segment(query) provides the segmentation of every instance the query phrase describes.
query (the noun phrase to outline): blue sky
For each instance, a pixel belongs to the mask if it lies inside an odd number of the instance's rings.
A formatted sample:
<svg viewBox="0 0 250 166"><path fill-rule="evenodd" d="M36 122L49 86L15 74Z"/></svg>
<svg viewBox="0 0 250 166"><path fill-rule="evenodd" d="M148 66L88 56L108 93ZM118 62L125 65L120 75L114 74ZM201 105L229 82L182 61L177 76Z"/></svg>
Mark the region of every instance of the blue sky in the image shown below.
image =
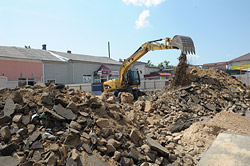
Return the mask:
<svg viewBox="0 0 250 166"><path fill-rule="evenodd" d="M109 40L111 47L111 58L116 60L128 58L144 42L166 37L172 37L176 34L190 36L193 40L195 44L197 55L189 57L189 62L193 64L200 64L225 61L229 60L250 52L250 1L246 0L149 0L92 0L90 1L84 0L0 0L0 46L14 46L23 47L28 44L33 48L40 49L42 44L47 44L47 49L64 52L70 50L74 53L101 56L108 56L107 43ZM151 60L155 65L165 60L169 60L172 65L179 63L177 59L180 54L179 50L163 50L150 52L143 57L141 61Z"/></svg>

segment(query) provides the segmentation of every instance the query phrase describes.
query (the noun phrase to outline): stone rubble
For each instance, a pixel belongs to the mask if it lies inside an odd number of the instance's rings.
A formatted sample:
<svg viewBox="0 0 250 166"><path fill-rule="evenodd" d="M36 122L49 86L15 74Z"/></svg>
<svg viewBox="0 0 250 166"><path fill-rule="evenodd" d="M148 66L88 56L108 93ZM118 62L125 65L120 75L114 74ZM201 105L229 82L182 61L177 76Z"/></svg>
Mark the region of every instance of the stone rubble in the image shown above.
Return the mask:
<svg viewBox="0 0 250 166"><path fill-rule="evenodd" d="M212 120L220 111L236 113L240 116L244 116L250 109L250 90L234 78L221 71L214 69L202 70L196 67L188 71L191 84L184 87L170 87L152 92L147 92L147 95L139 97L137 101L133 101L133 96L128 93L121 94L121 101L109 92L105 92L98 97L90 93L72 89L67 89L62 85L47 85L40 83L33 86L27 86L20 88L0 90L0 160L10 165L30 166L57 165L115 165L126 166L137 165L141 166L190 165L197 164L202 154L207 148L206 142L198 139L193 143L188 141L188 133L196 132L190 129L196 122L205 123L211 119L211 123L216 123ZM205 125L200 125L202 130L211 129ZM221 127L221 131L228 131Z"/></svg>

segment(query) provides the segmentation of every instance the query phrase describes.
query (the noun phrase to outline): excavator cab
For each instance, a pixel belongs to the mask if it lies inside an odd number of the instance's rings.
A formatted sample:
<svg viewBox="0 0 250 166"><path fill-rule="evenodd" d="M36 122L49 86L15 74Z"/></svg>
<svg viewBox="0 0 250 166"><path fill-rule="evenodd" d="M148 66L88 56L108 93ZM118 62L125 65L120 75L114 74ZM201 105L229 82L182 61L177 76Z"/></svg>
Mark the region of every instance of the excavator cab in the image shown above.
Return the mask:
<svg viewBox="0 0 250 166"><path fill-rule="evenodd" d="M125 76L125 80L127 85L127 87L134 86L132 87L140 85L140 79L139 72L136 70L128 70Z"/></svg>

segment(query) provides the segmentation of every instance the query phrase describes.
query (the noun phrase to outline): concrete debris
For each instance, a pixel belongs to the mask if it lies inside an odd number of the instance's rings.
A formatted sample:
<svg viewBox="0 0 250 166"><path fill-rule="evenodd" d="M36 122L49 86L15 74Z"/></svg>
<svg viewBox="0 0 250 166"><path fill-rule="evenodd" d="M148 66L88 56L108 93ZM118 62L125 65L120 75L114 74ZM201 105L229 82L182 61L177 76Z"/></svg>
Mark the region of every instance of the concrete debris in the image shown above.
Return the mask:
<svg viewBox="0 0 250 166"><path fill-rule="evenodd" d="M124 166L139 165L143 166L176 165L194 165L198 163L202 154L219 133L225 131L237 132L243 134L249 134L249 120L241 119L250 109L250 91L237 80L223 72L215 69L202 70L196 67L188 71L190 84L180 87L168 87L164 89L146 93L147 95L139 97L135 102L130 93L122 93L121 102L110 92L104 92L98 97L91 93L73 89L67 89L62 85L51 85L40 84L12 89L2 89L0 95L0 164L11 165L31 165L35 166L52 165L120 165Z"/></svg>

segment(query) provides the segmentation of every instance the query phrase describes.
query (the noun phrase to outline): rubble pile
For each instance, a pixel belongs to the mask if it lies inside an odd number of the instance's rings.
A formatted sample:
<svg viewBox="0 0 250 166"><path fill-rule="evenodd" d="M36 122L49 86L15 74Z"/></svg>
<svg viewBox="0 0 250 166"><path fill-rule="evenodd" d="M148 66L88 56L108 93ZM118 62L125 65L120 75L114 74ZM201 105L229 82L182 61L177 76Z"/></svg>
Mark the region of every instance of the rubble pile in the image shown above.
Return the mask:
<svg viewBox="0 0 250 166"><path fill-rule="evenodd" d="M193 82L188 86L175 88L167 88L164 90L159 90L139 98L139 100L134 103L134 106L137 111L138 117L140 117L144 126L145 135L147 135L155 139L170 150L170 161L177 165L183 163L188 163L191 165L198 162L202 153L206 150L207 146L205 147L200 141L196 147L187 146L189 142L185 142L182 138L184 130L188 128L195 122L204 121L208 121L221 111L233 112L244 116L246 111L250 111L250 90L238 80L219 70L213 68L206 70L201 70L198 66L188 71ZM204 130L204 126L200 125L200 130ZM224 122L230 124L230 121ZM216 137L218 133L213 135ZM220 130L221 132L227 130ZM232 117L230 120L233 121Z"/></svg>
<svg viewBox="0 0 250 166"><path fill-rule="evenodd" d="M42 83L22 88L0 90L0 163L24 166L29 165L33 166L52 165L119 165L123 166L138 165L142 166L177 165L196 165L202 154L219 132L226 131L236 131L234 124L229 122L235 118L217 118L207 122L221 111L237 113L239 117L249 110L250 92L245 86L235 79L221 71L214 69L202 70L196 67L188 71L192 83L184 87L174 87L152 92L140 97L137 101L133 101L133 95L126 93L122 94L120 100L109 92L105 92L100 96L96 96L90 93L72 89L67 89L62 85L46 85ZM242 127L238 133L246 133L246 128ZM218 119L227 119L219 124ZM199 134L203 134L203 139L199 140ZM203 129L209 131L204 134ZM227 117L227 114L222 114L223 117ZM234 113L229 116L234 117Z"/></svg>
<svg viewBox="0 0 250 166"><path fill-rule="evenodd" d="M111 93L105 93L98 97L90 93L72 89L68 90L63 85L52 85L37 84L34 86L26 86L25 88L7 89L0 90L0 110L1 114L0 119L0 162L19 164L23 166L30 165L36 166L43 165L66 165L70 166L75 165L130 165L134 164L139 165L146 161L145 153L140 148L143 144L141 132L131 124L130 120L123 117L124 112L116 100L115 96ZM148 144L143 147L149 152Z"/></svg>

